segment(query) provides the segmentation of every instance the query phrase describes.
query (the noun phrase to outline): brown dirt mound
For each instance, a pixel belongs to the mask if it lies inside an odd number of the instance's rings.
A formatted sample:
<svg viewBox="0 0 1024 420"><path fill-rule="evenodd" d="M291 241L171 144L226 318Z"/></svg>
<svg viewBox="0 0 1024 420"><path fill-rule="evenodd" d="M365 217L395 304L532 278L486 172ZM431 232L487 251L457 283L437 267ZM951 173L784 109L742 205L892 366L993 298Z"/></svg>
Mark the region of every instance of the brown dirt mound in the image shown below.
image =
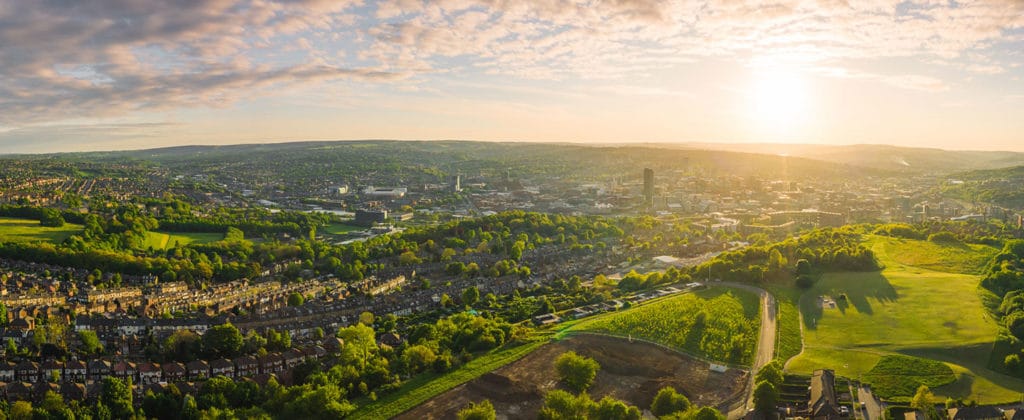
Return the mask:
<svg viewBox="0 0 1024 420"><path fill-rule="evenodd" d="M720 373L710 371L707 363L653 345L616 338L596 335L580 335L545 345L520 360L439 395L397 418L414 420L454 418L457 411L472 402L490 400L496 409L499 419L535 418L543 402L543 395L550 390L560 388L553 361L565 351L573 351L596 360L602 367L588 393L596 400L609 395L644 409L648 408L658 390L666 386L674 387L696 404L714 406L741 391L747 376L746 372L733 369Z"/></svg>

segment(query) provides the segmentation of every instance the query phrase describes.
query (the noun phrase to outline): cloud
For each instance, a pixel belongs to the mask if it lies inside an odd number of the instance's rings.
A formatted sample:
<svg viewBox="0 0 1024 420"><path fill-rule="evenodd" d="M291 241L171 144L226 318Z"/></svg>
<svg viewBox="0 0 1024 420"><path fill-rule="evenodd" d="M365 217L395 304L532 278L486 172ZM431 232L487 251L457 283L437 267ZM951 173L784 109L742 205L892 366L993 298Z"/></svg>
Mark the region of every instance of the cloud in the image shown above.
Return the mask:
<svg viewBox="0 0 1024 420"><path fill-rule="evenodd" d="M129 0L107 0L80 2L25 2L0 0L0 91L0 124L19 124L75 117L119 115L137 109L229 104L269 86L298 85L336 79L386 81L404 77L402 73L373 66L324 61L310 56L284 59L279 54L292 44L300 50L305 45L300 35L345 28L351 20L346 17L352 3L341 1L238 1L234 0L137 2Z"/></svg>
<svg viewBox="0 0 1024 420"><path fill-rule="evenodd" d="M245 98L341 80L368 83L411 81L396 90L442 77L453 79L477 75L523 79L600 81L603 86L647 85L658 73L708 58L751 61L767 56L819 67L844 68L851 60L901 58L971 73L999 75L1019 64L1005 61L1004 51L1019 50L1024 22L1024 2L1017 0L912 1L886 0L386 0L364 3L358 0L168 0L164 1L100 0L75 2L0 0L0 124L11 126L79 117L106 117L141 110L199 106L224 107ZM902 88L939 92L949 88L933 75L863 76Z"/></svg>
<svg viewBox="0 0 1024 420"><path fill-rule="evenodd" d="M933 92L947 91L949 88L942 80L927 76L910 74L912 75L885 76L881 79L886 83L900 88Z"/></svg>

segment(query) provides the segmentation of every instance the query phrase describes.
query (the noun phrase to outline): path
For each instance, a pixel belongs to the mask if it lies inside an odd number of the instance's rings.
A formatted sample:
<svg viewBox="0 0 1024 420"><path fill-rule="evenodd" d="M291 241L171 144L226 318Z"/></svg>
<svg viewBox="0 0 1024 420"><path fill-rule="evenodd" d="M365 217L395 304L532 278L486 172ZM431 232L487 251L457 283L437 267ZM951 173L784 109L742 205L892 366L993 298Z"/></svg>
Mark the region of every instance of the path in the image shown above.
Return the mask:
<svg viewBox="0 0 1024 420"><path fill-rule="evenodd" d="M775 298L765 290L757 287L745 284L725 282L713 282L708 285L719 285L747 290L758 294L761 298L761 323L760 334L754 363L751 368L747 386L747 397L744 405L727 413L728 419L737 419L745 416L747 411L753 407L753 400L754 378L756 374L761 368L772 360L774 356L776 332L777 328L777 311Z"/></svg>

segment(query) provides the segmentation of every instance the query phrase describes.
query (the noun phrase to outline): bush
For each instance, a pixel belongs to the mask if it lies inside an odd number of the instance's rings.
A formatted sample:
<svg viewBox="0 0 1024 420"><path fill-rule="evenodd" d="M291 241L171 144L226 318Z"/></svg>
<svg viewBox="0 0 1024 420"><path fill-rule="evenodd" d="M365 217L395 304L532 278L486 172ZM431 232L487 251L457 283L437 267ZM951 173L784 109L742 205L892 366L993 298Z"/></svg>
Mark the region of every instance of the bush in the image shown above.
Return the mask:
<svg viewBox="0 0 1024 420"><path fill-rule="evenodd" d="M556 361L555 366L561 380L565 383L568 388L577 392L583 392L591 385L600 367L596 361L590 358L579 355L572 351L561 354Z"/></svg>
<svg viewBox="0 0 1024 420"><path fill-rule="evenodd" d="M662 416L678 412L685 411L689 408L691 404L687 397L678 393L673 387L663 387L656 395L651 406L651 412L657 416Z"/></svg>
<svg viewBox="0 0 1024 420"><path fill-rule="evenodd" d="M457 413L457 420L494 420L496 417L495 409L489 400L485 400L479 403L471 403Z"/></svg>
<svg viewBox="0 0 1024 420"><path fill-rule="evenodd" d="M956 235L951 232L945 231L929 235L927 239L931 242L942 244L959 244L960 242Z"/></svg>

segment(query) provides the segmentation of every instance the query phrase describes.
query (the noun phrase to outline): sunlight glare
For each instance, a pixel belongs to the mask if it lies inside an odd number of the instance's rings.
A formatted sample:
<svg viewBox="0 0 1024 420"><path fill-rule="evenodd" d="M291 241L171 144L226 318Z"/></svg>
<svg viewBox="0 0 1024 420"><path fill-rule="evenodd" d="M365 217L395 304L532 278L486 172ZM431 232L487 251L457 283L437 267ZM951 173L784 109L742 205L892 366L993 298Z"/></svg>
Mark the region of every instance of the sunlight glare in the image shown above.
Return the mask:
<svg viewBox="0 0 1024 420"><path fill-rule="evenodd" d="M747 95L749 103L749 117L754 124L755 133L761 136L776 138L792 138L800 135L803 127L809 120L808 87L799 69L776 65L776 66L753 68L753 79Z"/></svg>

